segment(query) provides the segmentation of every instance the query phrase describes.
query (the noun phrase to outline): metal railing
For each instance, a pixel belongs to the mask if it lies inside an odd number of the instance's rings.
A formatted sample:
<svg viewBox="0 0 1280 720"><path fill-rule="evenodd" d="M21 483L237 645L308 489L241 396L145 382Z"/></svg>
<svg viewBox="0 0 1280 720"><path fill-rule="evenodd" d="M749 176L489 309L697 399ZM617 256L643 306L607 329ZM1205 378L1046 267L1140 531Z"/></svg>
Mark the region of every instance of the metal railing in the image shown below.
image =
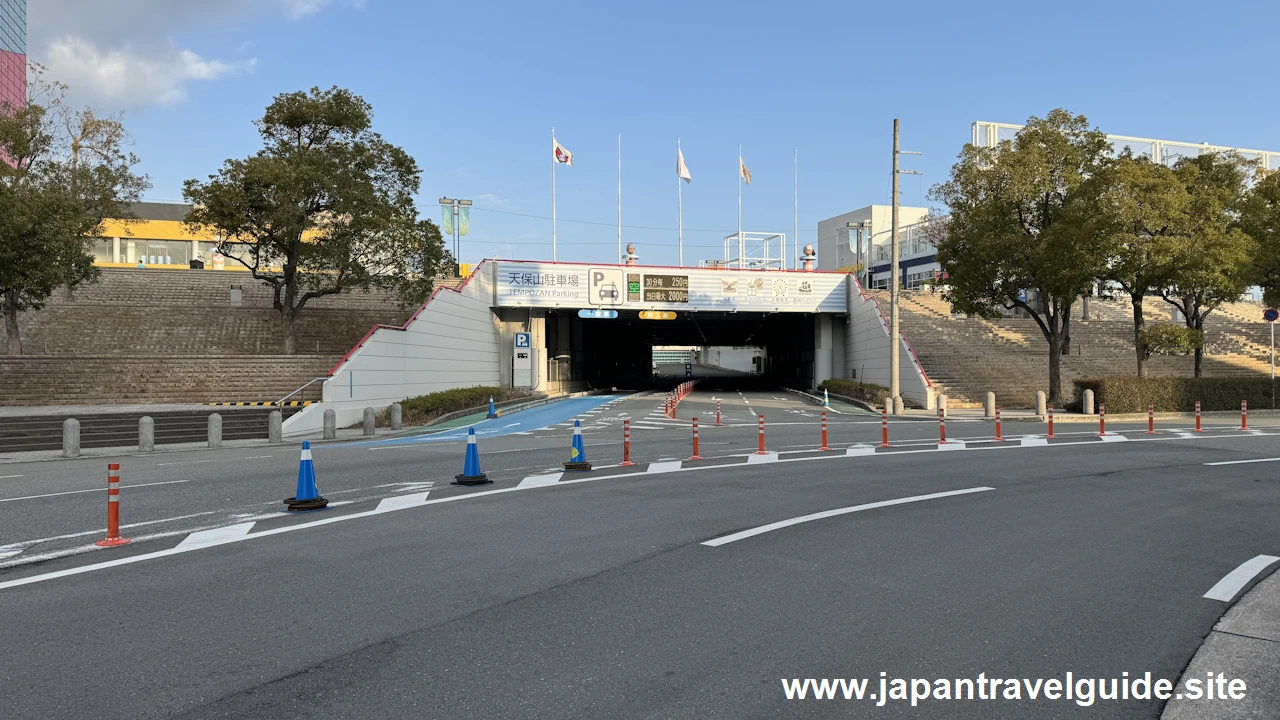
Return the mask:
<svg viewBox="0 0 1280 720"><path fill-rule="evenodd" d="M278 400L276 405L282 405L291 398L305 392L307 388L318 382L321 382L329 379L328 376L314 378L295 390ZM306 401L305 395L297 399L300 401ZM322 388L318 400L322 400Z"/></svg>

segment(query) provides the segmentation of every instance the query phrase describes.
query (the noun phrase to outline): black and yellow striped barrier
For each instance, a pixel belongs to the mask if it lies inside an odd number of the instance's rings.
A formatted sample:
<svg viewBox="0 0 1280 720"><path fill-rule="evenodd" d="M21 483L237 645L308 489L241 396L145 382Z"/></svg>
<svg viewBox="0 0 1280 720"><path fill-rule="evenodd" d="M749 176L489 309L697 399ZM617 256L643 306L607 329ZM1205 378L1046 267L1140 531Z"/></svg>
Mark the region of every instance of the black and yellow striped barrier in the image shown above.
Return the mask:
<svg viewBox="0 0 1280 720"><path fill-rule="evenodd" d="M245 407L305 407L310 405L313 401L292 401L283 403L271 402L222 402L202 403L206 406L222 406Z"/></svg>

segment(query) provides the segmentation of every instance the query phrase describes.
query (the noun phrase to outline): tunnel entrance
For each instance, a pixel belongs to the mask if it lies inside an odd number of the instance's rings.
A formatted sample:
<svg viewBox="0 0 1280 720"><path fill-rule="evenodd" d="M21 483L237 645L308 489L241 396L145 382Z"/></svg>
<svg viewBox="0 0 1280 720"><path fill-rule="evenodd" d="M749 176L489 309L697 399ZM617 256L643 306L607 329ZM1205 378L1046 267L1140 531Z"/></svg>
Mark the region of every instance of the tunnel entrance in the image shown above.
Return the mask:
<svg viewBox="0 0 1280 720"><path fill-rule="evenodd" d="M722 379L735 378L773 386L813 387L816 315L807 313L688 311L675 312L673 320L642 319L639 311L620 310L616 319L579 318L576 310L548 310L546 315L548 357L558 375L568 374L570 379L586 381L595 387L644 388L669 382L671 373L683 371L670 365L660 365L655 373L653 347L680 346L695 348L761 348L761 358L751 363L759 372L710 373L701 368L696 375L715 375ZM717 364L713 358L698 358L698 366Z"/></svg>

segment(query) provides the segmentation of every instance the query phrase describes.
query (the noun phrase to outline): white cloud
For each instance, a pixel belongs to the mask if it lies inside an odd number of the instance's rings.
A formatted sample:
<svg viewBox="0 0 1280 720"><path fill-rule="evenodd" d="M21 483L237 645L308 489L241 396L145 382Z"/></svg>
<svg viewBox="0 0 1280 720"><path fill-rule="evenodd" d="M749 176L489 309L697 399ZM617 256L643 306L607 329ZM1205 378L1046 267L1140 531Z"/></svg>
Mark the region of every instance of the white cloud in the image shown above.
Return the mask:
<svg viewBox="0 0 1280 720"><path fill-rule="evenodd" d="M66 37L50 43L45 59L50 75L76 89L81 89L114 105L129 107L152 104L169 104L186 99L186 82L193 80L213 80L234 71L252 69L254 61L232 63L206 59L191 51L172 44L158 53L154 48L144 56L130 46L108 50L100 48L81 38Z"/></svg>
<svg viewBox="0 0 1280 720"><path fill-rule="evenodd" d="M234 26L256 20L300 19L315 14L335 2L359 8L364 0L120 0L41 0L30 4L28 20L28 56L49 66L49 77L69 84L73 96L125 107L179 102L186 97L189 82L210 81L254 68L255 59L235 61L206 57L173 41L175 35L189 36L206 28Z"/></svg>
<svg viewBox="0 0 1280 720"><path fill-rule="evenodd" d="M484 194L476 195L474 198L475 201L490 205L505 205L509 203L508 200L491 193L486 193Z"/></svg>

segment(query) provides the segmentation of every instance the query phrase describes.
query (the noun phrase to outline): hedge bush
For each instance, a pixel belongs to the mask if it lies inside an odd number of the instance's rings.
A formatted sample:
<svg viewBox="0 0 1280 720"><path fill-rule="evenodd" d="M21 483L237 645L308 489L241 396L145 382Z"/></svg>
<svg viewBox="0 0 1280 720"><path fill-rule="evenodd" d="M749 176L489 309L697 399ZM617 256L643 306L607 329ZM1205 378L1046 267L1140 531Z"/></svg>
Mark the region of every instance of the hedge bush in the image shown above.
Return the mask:
<svg viewBox="0 0 1280 720"><path fill-rule="evenodd" d="M400 403L402 408L402 422L406 425L421 425L439 416L453 412L487 405L490 395L495 402L531 396L529 391L511 388L478 386L474 387L451 389L405 399ZM389 425L389 408L379 414L378 423Z"/></svg>
<svg viewBox="0 0 1280 720"><path fill-rule="evenodd" d="M875 384L842 379L827 379L819 385L819 389L835 394L853 398L877 406L883 405L885 401L891 397L889 388Z"/></svg>
<svg viewBox="0 0 1280 720"><path fill-rule="evenodd" d="M1094 391L1095 404L1104 402L1109 413L1146 412L1148 403L1154 403L1156 411L1175 412L1193 412L1195 401L1200 400L1203 411L1224 410L1239 410L1241 400L1246 400L1251 408L1272 409L1272 381L1266 377L1234 378L1230 377L1200 378L1118 376L1076 380L1076 405L1086 388Z"/></svg>

